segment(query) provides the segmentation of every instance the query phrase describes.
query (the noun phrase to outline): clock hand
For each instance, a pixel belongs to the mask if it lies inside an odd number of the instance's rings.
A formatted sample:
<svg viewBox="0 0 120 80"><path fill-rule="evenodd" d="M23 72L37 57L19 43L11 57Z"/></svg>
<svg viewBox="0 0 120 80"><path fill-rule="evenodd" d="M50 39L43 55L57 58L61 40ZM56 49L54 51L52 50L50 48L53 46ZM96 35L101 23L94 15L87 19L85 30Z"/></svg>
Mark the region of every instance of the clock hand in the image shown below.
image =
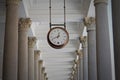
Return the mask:
<svg viewBox="0 0 120 80"><path fill-rule="evenodd" d="M58 35L53 38L52 39L52 40L58 38L60 36Z"/></svg>
<svg viewBox="0 0 120 80"><path fill-rule="evenodd" d="M57 38L57 36L53 38L52 39L52 40L56 38Z"/></svg>
<svg viewBox="0 0 120 80"><path fill-rule="evenodd" d="M60 31L57 36L53 38L52 39L52 40L56 38L59 38L60 36Z"/></svg>
<svg viewBox="0 0 120 80"><path fill-rule="evenodd" d="M57 38L61 37L60 36L60 33L59 31Z"/></svg>

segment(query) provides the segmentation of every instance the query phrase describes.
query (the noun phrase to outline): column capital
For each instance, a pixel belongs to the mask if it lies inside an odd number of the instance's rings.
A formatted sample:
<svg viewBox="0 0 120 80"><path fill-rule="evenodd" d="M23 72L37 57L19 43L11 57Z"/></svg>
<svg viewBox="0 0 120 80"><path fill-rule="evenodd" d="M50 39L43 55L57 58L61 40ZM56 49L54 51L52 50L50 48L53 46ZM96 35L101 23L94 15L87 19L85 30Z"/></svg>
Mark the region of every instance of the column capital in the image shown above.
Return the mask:
<svg viewBox="0 0 120 80"><path fill-rule="evenodd" d="M42 67L42 73L45 73L45 67Z"/></svg>
<svg viewBox="0 0 120 80"><path fill-rule="evenodd" d="M45 79L47 77L47 73L44 73Z"/></svg>
<svg viewBox="0 0 120 80"><path fill-rule="evenodd" d="M28 37L28 46L29 48L33 48L35 46L37 38L36 40L36 37Z"/></svg>
<svg viewBox="0 0 120 80"><path fill-rule="evenodd" d="M74 62L77 66L79 64L79 60L76 60L75 58Z"/></svg>
<svg viewBox="0 0 120 80"><path fill-rule="evenodd" d="M82 47L87 47L87 36L81 36L80 39L80 43L82 43Z"/></svg>
<svg viewBox="0 0 120 80"><path fill-rule="evenodd" d="M108 2L108 0L94 0L94 4L104 3L107 4Z"/></svg>
<svg viewBox="0 0 120 80"><path fill-rule="evenodd" d="M83 53L82 50L76 50L77 56L78 54L81 59L83 57Z"/></svg>
<svg viewBox="0 0 120 80"><path fill-rule="evenodd" d="M72 73L72 77L75 73L75 71L72 71L71 75Z"/></svg>
<svg viewBox="0 0 120 80"><path fill-rule="evenodd" d="M20 0L6 0L6 3L9 4L19 4Z"/></svg>
<svg viewBox="0 0 120 80"><path fill-rule="evenodd" d="M43 63L43 60L39 60L39 62L42 66Z"/></svg>
<svg viewBox="0 0 120 80"><path fill-rule="evenodd" d="M41 70L43 66L43 60L39 60L39 63Z"/></svg>
<svg viewBox="0 0 120 80"><path fill-rule="evenodd" d="M73 74L70 78L70 80L73 80Z"/></svg>
<svg viewBox="0 0 120 80"><path fill-rule="evenodd" d="M76 72L74 71L76 71L76 67L72 67L72 71Z"/></svg>
<svg viewBox="0 0 120 80"><path fill-rule="evenodd" d="M87 28L87 31L95 30L95 22L96 22L94 17L85 17L84 20L84 24Z"/></svg>
<svg viewBox="0 0 120 80"><path fill-rule="evenodd" d="M77 68L77 64L73 63L75 64L73 65L72 70L76 72Z"/></svg>
<svg viewBox="0 0 120 80"><path fill-rule="evenodd" d="M91 24L95 24L95 18L93 17L85 17L84 20L84 25L86 26L90 26Z"/></svg>
<svg viewBox="0 0 120 80"><path fill-rule="evenodd" d="M32 22L30 18L20 18L19 21L18 26L19 24L19 30L18 28L19 31L23 30L27 30L26 31L30 28Z"/></svg>
<svg viewBox="0 0 120 80"><path fill-rule="evenodd" d="M70 80L74 80L71 78L67 79Z"/></svg>
<svg viewBox="0 0 120 80"><path fill-rule="evenodd" d="M37 58L40 56L40 50L34 50L34 53Z"/></svg>
<svg viewBox="0 0 120 80"><path fill-rule="evenodd" d="M45 79L48 80L48 77Z"/></svg>

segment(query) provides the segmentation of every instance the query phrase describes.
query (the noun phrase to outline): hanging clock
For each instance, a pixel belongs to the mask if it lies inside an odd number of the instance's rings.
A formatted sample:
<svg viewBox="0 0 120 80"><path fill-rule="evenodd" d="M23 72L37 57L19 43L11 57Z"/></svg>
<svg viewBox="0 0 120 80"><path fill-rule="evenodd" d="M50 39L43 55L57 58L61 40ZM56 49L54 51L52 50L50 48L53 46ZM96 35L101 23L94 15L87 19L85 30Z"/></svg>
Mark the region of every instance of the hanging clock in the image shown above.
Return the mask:
<svg viewBox="0 0 120 80"><path fill-rule="evenodd" d="M68 42L69 41L69 35L66 29L66 22L65 21L66 21L66 15L65 15L65 0L64 0L64 24L51 24L51 0L50 0L50 6L49 9L50 9L50 29L47 35L47 40L50 46L57 49L63 48ZM63 26L63 27L60 26ZM54 26L54 27L53 27ZM57 26L57 27L56 27ZM51 27L52 27L52 28ZM63 27L64 27L64 28Z"/></svg>
<svg viewBox="0 0 120 80"><path fill-rule="evenodd" d="M51 28L48 33L47 38L49 45L54 48L58 49L62 48L68 43L69 39L69 35L67 31L65 31L67 30L61 27L53 27L55 28Z"/></svg>

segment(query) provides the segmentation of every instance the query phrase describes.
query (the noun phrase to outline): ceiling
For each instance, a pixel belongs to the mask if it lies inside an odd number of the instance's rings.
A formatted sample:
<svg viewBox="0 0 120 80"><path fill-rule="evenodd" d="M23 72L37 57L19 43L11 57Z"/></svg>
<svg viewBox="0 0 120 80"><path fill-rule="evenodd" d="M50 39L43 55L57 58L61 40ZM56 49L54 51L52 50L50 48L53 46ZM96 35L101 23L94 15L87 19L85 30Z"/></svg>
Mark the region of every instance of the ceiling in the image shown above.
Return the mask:
<svg viewBox="0 0 120 80"><path fill-rule="evenodd" d="M79 49L80 47L79 37L82 35L84 27L83 22L83 17L87 16L88 11L90 3L91 0L65 0L66 2L66 19L67 25L66 23L68 33L69 33L70 38L68 43L64 48L60 49L54 49L48 45L47 38L47 34L49 30L49 0L24 0L23 2L26 15L31 18L33 23L32 24L30 33L32 32L33 35L37 37L38 41L37 42L36 48L40 50L41 52L40 59L43 60L43 64L45 68L45 72L47 73L48 80L68 80L70 77L72 72L72 68L74 64L74 59L75 61L76 57L75 51ZM63 0L51 0L52 2L52 23L63 23L64 16L63 13Z"/></svg>

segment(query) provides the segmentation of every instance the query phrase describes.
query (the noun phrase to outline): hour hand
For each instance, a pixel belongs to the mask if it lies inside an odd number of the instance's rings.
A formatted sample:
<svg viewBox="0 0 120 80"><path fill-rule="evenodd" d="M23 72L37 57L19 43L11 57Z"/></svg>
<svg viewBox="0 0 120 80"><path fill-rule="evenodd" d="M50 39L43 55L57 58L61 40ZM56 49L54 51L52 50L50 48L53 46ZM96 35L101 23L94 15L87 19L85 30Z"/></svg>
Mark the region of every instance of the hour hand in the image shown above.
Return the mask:
<svg viewBox="0 0 120 80"><path fill-rule="evenodd" d="M52 38L52 40L56 38L59 38L60 37L60 33L58 33L58 35L56 37Z"/></svg>
<svg viewBox="0 0 120 80"><path fill-rule="evenodd" d="M60 36L60 33L59 32L57 38L61 37Z"/></svg>
<svg viewBox="0 0 120 80"><path fill-rule="evenodd" d="M52 40L58 38L58 36L57 36L53 38L52 39Z"/></svg>

